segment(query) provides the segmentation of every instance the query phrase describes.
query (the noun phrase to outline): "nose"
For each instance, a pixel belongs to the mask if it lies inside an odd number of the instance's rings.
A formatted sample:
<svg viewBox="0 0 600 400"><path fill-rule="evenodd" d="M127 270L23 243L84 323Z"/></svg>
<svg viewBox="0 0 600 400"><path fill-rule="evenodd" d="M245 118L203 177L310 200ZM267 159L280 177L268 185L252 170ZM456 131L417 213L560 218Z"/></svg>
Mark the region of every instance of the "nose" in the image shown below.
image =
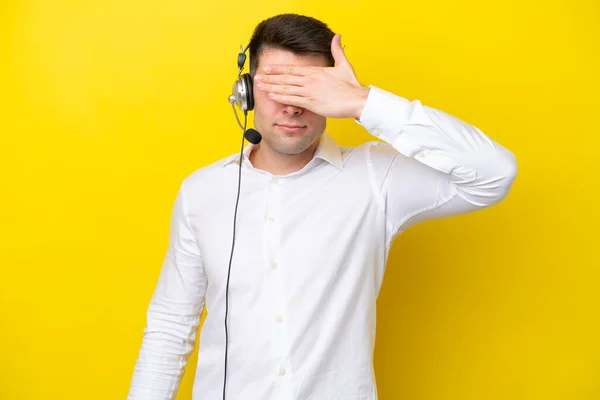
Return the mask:
<svg viewBox="0 0 600 400"><path fill-rule="evenodd" d="M299 107L291 105L284 105L283 110L284 114L287 115L299 115L301 114L303 109Z"/></svg>

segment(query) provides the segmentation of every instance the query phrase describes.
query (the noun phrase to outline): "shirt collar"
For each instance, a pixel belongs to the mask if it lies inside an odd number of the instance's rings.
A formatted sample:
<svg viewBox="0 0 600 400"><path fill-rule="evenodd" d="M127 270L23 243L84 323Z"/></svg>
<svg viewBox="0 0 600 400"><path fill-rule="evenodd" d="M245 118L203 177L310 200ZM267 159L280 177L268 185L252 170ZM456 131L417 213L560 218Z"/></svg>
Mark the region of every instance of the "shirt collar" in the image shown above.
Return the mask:
<svg viewBox="0 0 600 400"><path fill-rule="evenodd" d="M313 158L320 158L341 169L343 166L341 148L334 138L329 135L328 132L324 132L321 136ZM232 163L238 164L239 158L239 152L228 157L223 161L222 166L224 167ZM248 157L254 145L250 143L243 149L243 154L244 162L249 162Z"/></svg>

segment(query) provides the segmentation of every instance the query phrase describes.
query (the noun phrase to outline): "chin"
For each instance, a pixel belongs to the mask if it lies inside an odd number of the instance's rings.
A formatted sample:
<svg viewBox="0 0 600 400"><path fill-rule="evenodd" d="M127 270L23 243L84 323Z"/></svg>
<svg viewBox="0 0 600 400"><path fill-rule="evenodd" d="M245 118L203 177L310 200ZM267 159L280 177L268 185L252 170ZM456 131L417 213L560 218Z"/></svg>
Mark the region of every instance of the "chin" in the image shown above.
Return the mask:
<svg viewBox="0 0 600 400"><path fill-rule="evenodd" d="M319 137L313 137L312 135L308 135L303 135L283 137L277 136L275 138L267 139L266 140L269 146L274 150L280 153L285 154L299 154L305 151L313 145L315 141Z"/></svg>

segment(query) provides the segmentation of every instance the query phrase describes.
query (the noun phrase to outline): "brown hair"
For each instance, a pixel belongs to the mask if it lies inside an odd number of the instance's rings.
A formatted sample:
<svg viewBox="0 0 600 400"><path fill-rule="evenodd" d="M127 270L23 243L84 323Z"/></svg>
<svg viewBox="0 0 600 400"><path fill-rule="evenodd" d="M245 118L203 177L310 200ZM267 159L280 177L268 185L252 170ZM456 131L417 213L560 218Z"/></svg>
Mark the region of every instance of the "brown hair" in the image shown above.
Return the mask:
<svg viewBox="0 0 600 400"><path fill-rule="evenodd" d="M271 48L286 50L298 55L320 55L325 57L328 66L334 66L334 59L331 53L331 43L335 34L325 23L312 17L295 14L287 13L274 16L262 21L256 27L249 44L250 74L253 78L258 67L259 56L264 49Z"/></svg>

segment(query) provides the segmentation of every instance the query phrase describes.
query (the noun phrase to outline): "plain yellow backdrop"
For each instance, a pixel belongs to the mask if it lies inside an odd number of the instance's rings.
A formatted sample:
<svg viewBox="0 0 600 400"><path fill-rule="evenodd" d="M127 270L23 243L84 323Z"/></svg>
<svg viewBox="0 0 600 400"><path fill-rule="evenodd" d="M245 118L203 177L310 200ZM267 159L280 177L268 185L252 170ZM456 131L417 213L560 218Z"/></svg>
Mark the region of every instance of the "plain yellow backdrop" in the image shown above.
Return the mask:
<svg viewBox="0 0 600 400"><path fill-rule="evenodd" d="M517 154L519 173L509 197L493 208L468 215L424 223L406 232L395 242L379 299L375 365L381 400L600 400L600 258L598 254L599 139L600 4L596 0L474 1L229 1L51 1L3 0L0 17L0 400L125 399L145 324L145 313L165 255L171 207L180 181L194 170L239 150L241 135L227 100L236 72L236 55L260 20L281 12L299 12L320 18L339 34L360 81L443 110L476 126ZM351 120L329 120L328 130L341 144L354 145L374 138ZM189 400L197 356L192 354L177 398Z"/></svg>

